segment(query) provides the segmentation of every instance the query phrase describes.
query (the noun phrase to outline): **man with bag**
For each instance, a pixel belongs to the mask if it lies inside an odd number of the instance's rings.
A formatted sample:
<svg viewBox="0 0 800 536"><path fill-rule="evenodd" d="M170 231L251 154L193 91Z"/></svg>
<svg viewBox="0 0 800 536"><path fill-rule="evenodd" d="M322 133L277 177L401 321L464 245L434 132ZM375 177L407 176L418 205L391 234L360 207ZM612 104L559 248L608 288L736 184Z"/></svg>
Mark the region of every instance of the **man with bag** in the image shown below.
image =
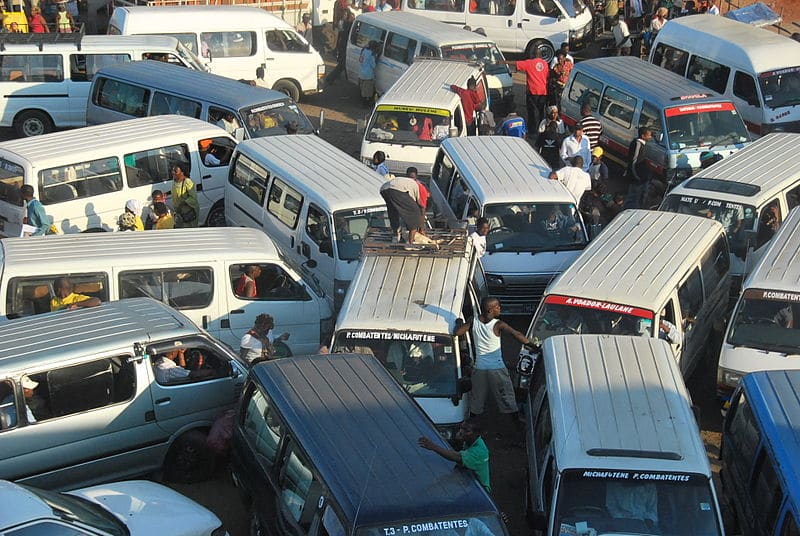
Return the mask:
<svg viewBox="0 0 800 536"><path fill-rule="evenodd" d="M182 162L178 162L172 166L173 183L171 189L175 223L176 228L198 227L199 209L196 188L193 182L188 176L188 166Z"/></svg>
<svg viewBox="0 0 800 536"><path fill-rule="evenodd" d="M54 234L51 230L50 220L45 211L44 207L40 201L34 198L34 189L32 185L27 184L20 187L20 194L22 198L26 203L26 216L23 222L31 228L37 228L28 236L39 236L49 234Z"/></svg>

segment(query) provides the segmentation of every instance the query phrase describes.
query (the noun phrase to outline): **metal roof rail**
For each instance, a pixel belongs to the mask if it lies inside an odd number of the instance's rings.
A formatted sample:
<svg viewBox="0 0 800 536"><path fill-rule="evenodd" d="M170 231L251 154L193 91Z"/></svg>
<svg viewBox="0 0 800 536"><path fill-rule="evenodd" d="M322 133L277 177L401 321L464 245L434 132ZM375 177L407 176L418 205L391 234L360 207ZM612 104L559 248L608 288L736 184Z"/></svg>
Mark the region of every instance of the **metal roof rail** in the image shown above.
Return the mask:
<svg viewBox="0 0 800 536"><path fill-rule="evenodd" d="M362 243L362 255L388 255L444 257L461 257L470 258L473 253L473 248L466 229L449 229L445 230L435 229L426 229L426 236L432 242L428 244L410 244L403 242L397 243L392 241L395 235L391 228L384 227L370 227L367 231Z"/></svg>
<svg viewBox="0 0 800 536"><path fill-rule="evenodd" d="M51 32L49 33L6 33L0 34L0 51L6 51L6 44L36 44L41 52L45 44L68 43L73 43L79 52L81 49L82 38L84 34L82 30L78 32L64 33Z"/></svg>

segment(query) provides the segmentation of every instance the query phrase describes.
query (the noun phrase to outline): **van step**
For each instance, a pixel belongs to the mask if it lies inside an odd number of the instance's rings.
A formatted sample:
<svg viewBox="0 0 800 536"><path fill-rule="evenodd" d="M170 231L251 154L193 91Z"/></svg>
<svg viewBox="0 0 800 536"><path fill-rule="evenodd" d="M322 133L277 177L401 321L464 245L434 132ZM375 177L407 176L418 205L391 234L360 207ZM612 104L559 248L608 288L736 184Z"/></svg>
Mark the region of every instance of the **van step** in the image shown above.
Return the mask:
<svg viewBox="0 0 800 536"><path fill-rule="evenodd" d="M423 243L408 244L404 239L399 242L393 242L395 234L390 228L382 227L370 227L362 243L362 255L406 255L448 257L462 256L467 258L471 256L473 248L466 229L427 229L426 234L427 240Z"/></svg>

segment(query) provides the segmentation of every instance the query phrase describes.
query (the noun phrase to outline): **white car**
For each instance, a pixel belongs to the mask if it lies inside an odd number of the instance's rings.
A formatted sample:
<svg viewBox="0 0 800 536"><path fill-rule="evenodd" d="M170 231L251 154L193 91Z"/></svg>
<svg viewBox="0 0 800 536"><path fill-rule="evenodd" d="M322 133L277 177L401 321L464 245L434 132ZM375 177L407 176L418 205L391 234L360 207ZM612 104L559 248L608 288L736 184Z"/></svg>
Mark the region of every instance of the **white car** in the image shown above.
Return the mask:
<svg viewBox="0 0 800 536"><path fill-rule="evenodd" d="M220 520L210 511L173 490L158 484L146 481L128 481L107 484L61 493L34 488L0 480L0 502L3 513L0 517L0 534L7 536L35 536L49 534L76 536L149 536L160 534L175 536L228 536Z"/></svg>

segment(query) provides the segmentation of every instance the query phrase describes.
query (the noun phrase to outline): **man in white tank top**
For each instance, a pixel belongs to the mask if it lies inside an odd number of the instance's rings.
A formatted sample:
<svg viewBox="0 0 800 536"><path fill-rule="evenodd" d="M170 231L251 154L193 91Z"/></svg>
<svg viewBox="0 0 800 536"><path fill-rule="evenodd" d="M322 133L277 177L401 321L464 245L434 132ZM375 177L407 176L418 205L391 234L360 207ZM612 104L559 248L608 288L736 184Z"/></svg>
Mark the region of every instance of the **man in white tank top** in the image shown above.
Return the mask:
<svg viewBox="0 0 800 536"><path fill-rule="evenodd" d="M462 336L470 329L477 353L471 378L472 382L472 389L470 393L470 415L474 417L483 413L487 394L491 391L501 413L511 414L515 427L519 427L518 408L513 387L508 370L502 358L501 345L501 334L506 333L524 345L532 346L531 341L521 333L514 329L504 322L498 319L501 309L499 299L488 297L482 300L481 305L482 314L476 319L471 319L456 328L454 336Z"/></svg>

